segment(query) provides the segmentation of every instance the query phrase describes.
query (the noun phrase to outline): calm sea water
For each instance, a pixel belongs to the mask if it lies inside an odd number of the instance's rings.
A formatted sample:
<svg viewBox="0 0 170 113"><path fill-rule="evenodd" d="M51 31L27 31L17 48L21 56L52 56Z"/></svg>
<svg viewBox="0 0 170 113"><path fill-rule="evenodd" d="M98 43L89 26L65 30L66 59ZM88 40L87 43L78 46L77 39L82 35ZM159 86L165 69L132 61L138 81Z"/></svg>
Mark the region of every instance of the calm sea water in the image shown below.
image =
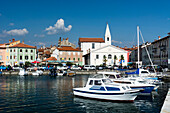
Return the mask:
<svg viewBox="0 0 170 113"><path fill-rule="evenodd" d="M134 103L122 103L104 102L96 100L85 99L74 97L72 92L72 88L75 87L81 87L85 85L88 78L88 75L77 75L73 77L61 77L39 76L28 76L24 77L16 76L0 76L0 112L18 112L16 113L25 112L61 112L72 113L77 112L98 113L106 112L113 113L159 113L163 104L163 102L167 93L168 88L170 85L170 83L166 83L162 85L158 88L157 92L153 92L153 94L149 96L141 96L137 97Z"/></svg>

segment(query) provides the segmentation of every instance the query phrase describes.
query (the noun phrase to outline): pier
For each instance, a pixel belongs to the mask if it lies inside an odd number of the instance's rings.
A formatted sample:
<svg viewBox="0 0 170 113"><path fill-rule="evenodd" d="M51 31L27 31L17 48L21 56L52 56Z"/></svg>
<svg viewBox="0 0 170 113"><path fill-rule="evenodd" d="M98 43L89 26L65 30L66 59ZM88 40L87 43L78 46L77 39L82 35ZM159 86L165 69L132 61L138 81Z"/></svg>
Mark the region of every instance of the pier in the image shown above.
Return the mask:
<svg viewBox="0 0 170 113"><path fill-rule="evenodd" d="M169 90L165 99L164 102L163 106L161 110L161 113L170 113L170 87Z"/></svg>

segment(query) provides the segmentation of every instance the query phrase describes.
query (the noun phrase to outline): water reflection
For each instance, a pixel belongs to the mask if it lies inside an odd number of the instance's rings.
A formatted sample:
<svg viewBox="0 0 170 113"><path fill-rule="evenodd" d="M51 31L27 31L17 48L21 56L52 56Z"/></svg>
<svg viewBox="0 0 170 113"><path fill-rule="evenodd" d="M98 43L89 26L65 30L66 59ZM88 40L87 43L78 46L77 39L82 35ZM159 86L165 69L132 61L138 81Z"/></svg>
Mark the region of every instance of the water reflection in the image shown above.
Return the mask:
<svg viewBox="0 0 170 113"><path fill-rule="evenodd" d="M137 113L140 111L135 107L134 103L121 103L105 102L97 100L84 99L76 97L74 99L74 103L77 104L79 104L80 109L81 107L86 110L86 112L90 113L92 112L96 112L94 113L99 112L97 113L105 112L120 113L131 113L129 112L133 113Z"/></svg>
<svg viewBox="0 0 170 113"><path fill-rule="evenodd" d="M77 75L73 77L66 77L58 76L60 77L38 76L28 76L24 77L18 76L1 76L0 79L0 112L117 112L132 112L130 113L137 112L159 112L165 98L167 92L168 86L169 85L165 84L159 87L157 92L155 92L155 94L150 96L138 97L137 98L134 103L120 103L104 102L95 100L91 100L87 99L77 98L73 96L72 89L75 87L81 87L85 86L86 83L89 75Z"/></svg>

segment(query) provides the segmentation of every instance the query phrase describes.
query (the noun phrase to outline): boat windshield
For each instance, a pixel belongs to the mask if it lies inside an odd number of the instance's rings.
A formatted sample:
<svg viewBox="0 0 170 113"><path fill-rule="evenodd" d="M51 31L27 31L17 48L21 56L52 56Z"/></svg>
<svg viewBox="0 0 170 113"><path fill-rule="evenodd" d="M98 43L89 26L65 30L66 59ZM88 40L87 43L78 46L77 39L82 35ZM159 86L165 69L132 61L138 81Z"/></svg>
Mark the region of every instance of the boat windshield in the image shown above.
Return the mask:
<svg viewBox="0 0 170 113"><path fill-rule="evenodd" d="M105 75L101 74L95 74L97 75L92 75L88 78L107 78Z"/></svg>
<svg viewBox="0 0 170 113"><path fill-rule="evenodd" d="M114 83L109 79L102 79L103 83L105 84L108 83L106 84L110 83Z"/></svg>

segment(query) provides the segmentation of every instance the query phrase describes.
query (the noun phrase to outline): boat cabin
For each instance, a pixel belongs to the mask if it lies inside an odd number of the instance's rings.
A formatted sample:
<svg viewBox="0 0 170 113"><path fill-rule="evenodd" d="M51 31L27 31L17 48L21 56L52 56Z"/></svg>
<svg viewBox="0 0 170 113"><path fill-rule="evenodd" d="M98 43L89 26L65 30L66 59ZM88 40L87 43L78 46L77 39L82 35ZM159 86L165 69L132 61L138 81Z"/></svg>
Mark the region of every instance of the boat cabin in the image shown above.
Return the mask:
<svg viewBox="0 0 170 113"><path fill-rule="evenodd" d="M86 87L87 88L90 90L107 91L120 91L130 89L130 87L128 86L118 84L114 83L108 78L104 75L100 74L96 74L98 75L93 77L94 78L89 78L87 82Z"/></svg>

